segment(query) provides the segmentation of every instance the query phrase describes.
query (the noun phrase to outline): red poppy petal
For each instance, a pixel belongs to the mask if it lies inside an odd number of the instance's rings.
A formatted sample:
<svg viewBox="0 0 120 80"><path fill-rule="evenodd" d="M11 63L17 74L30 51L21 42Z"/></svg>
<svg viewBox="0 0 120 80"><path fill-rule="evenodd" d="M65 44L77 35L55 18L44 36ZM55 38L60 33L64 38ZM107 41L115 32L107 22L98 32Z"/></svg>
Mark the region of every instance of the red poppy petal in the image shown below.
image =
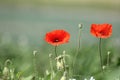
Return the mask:
<svg viewBox="0 0 120 80"><path fill-rule="evenodd" d="M111 36L112 32L112 25L110 24L104 23L106 24L92 24L91 27L91 31L90 31L92 35L98 38L107 38Z"/></svg>
<svg viewBox="0 0 120 80"><path fill-rule="evenodd" d="M67 43L69 41L70 35L69 33L64 30L53 30L53 31L46 33L45 39L46 41L47 42L52 45L57 46L61 44Z"/></svg>

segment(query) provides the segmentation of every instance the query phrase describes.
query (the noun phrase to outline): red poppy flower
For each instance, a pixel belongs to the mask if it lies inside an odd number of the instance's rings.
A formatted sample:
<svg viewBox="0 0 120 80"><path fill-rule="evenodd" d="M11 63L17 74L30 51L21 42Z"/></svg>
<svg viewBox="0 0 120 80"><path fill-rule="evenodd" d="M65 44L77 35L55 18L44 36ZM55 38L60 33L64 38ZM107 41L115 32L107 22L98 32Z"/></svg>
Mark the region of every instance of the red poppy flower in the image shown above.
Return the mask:
<svg viewBox="0 0 120 80"><path fill-rule="evenodd" d="M57 46L61 44L67 43L69 41L70 35L69 33L63 30L53 30L53 31L46 33L45 39L46 41L47 42L52 45L55 46Z"/></svg>
<svg viewBox="0 0 120 80"><path fill-rule="evenodd" d="M111 36L112 32L112 25L110 24L92 24L91 27L91 34L96 37L99 38L107 38Z"/></svg>

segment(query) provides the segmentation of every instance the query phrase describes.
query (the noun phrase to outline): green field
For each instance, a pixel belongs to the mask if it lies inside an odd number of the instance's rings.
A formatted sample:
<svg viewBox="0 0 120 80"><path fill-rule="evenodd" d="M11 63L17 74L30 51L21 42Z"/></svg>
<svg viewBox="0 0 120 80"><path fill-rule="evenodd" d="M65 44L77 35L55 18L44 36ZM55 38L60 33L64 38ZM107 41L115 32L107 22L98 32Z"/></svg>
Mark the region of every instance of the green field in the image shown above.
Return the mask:
<svg viewBox="0 0 120 80"><path fill-rule="evenodd" d="M62 45L57 48L57 52L60 56L65 49L67 57L66 58L66 63L69 67L69 78L74 78L77 80L83 80L87 77L87 80L92 76L97 80L120 80L120 48L119 50L120 44L120 37L119 33L120 27L119 28L120 22L120 1L114 0L115 1L111 0L109 2L101 0L102 1L97 1L93 0L89 1L80 1L74 0L76 1L69 0L71 1L65 0L50 0L52 1L47 0L41 1L43 0L24 0L5 0L0 0L0 80L51 80L50 78L51 76L50 60L49 55L51 52L54 56L54 47L46 43L44 39L45 37L46 32L56 29L63 29L69 32L71 36L69 43L67 44ZM103 63L106 67L103 74L102 70L101 72L99 57L98 46L98 39L94 37L90 34L90 25L93 23L109 23L113 25L113 30L112 35L110 38L102 40L102 49ZM82 23L83 25L81 36L81 38L80 51L75 59L76 59L75 63L73 68L73 61L76 54L76 49L78 46L78 36L79 31L78 24L79 24ZM56 68L56 62L53 58L53 68L56 76L53 80L60 80L61 76L63 75L63 71L57 71ZM8 69L9 70L13 71L9 73L9 77L13 76L15 78L1 79L3 78L5 74L3 74L3 72L6 65ZM108 60L107 52L109 51L111 52L109 58L109 66L107 66L107 58ZM33 51L37 51L37 56L33 56ZM34 75L39 77L40 79L36 78L34 79ZM46 74L46 71L50 72L49 74ZM7 66L5 63L7 60Z"/></svg>

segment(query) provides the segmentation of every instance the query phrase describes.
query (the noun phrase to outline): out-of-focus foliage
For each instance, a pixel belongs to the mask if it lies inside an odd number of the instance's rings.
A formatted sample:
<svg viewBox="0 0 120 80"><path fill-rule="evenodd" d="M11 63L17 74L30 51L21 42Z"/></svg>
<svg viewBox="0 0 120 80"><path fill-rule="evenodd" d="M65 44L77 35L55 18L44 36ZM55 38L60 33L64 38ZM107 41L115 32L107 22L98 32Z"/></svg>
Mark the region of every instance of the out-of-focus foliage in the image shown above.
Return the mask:
<svg viewBox="0 0 120 80"><path fill-rule="evenodd" d="M120 44L120 37L119 33L120 27L119 29L120 21L120 1L118 0L98 0L44 0L0 0L0 79L1 80L1 78L14 78L14 80L22 79L23 80L34 80L36 75L37 75L37 80L39 75L39 80L50 80L51 76L55 76L54 77L55 80L59 80L63 75L63 71L57 71L56 68L56 62L53 58L53 67L54 71L51 73L50 61L49 54L53 54L54 56L54 47L49 45L48 44L44 42L44 36L46 32L46 31L56 29L66 29L71 35L71 39L69 43L64 45L62 45L57 48L57 52L59 55L63 53L64 49L66 52L66 63L68 66L69 72L69 76L71 79L74 78L78 80L90 79L91 75L92 76L97 80L120 80L120 48L119 50ZM102 40L102 50L103 62L105 69L104 68L104 72L105 73L101 72L99 57L98 48L98 40L90 35L89 32L90 24L92 24L93 23L109 23L113 25L113 33L111 38L106 39ZM73 65L74 57L76 54L78 32L77 30L77 26L79 23L83 23L83 27L81 39L81 44L80 51L77 56L75 62L74 67ZM110 51L109 62L109 66L107 66L107 60L108 56L107 55L108 51ZM33 51L37 51L36 56L33 55ZM6 61L8 62L6 66Z"/></svg>
<svg viewBox="0 0 120 80"><path fill-rule="evenodd" d="M101 71L99 58L98 49L98 43L94 43L93 45L81 44L84 46L82 46L78 55L75 62L74 67L73 66L73 60L76 53L76 48L74 48L78 46L72 47L67 47L67 50L63 45L59 47L58 48L57 50L58 54L62 54L62 51L66 49L66 55L68 55L66 58L66 62L69 67L69 74L78 80L84 80L84 78L90 78L90 76L95 76L93 77L97 80L117 80L118 77L119 79L120 69L120 63L119 56L115 56L118 55L119 55L119 53L115 46L112 45L112 41L109 39L104 39L106 40L102 40L102 51L104 66L106 67L104 71L104 76L103 73ZM37 50L36 56L34 58L33 51L34 51L32 46L20 46L19 41L17 44L14 40L14 44L12 41L7 43L3 43L1 38L0 47L0 76L2 77L5 66L5 61L9 59L12 63L7 67L10 69L14 69L14 75L16 78L16 79L20 77L24 80L29 80L32 78L34 78L34 59L36 59L36 67L38 74L39 77L44 78L46 79L44 80L49 80L51 74L49 73L50 71L50 67L49 56L48 56L51 51L54 56L54 50L53 46L46 45L40 46ZM56 78L55 80L60 79L60 78L62 75L62 73L60 72L55 72ZM110 59L109 66L107 66L107 52L110 51ZM56 69L56 64L54 60L53 61L54 69ZM48 74L46 74L46 70L48 70ZM73 72L73 68L74 70L74 75Z"/></svg>

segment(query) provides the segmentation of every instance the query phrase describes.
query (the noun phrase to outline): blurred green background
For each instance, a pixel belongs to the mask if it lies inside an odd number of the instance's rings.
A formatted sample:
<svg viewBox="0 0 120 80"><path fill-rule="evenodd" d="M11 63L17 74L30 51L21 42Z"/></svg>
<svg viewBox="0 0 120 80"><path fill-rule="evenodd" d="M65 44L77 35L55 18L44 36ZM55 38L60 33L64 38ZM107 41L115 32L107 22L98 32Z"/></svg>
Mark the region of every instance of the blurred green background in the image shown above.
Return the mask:
<svg viewBox="0 0 120 80"><path fill-rule="evenodd" d="M49 62L48 54L50 53L54 53L54 47L48 44L44 41L45 33L54 29L64 29L68 31L71 35L71 38L69 43L58 47L58 53L60 54L64 50L66 50L66 54L73 56L75 52L77 46L78 30L78 24L80 23L84 24L83 25L81 40L81 52L77 58L76 71L77 74L85 76L96 76L96 80L114 80L118 77L120 76L120 49L119 51L120 43L120 37L119 33L120 27L120 1L118 0L65 0L0 0L0 71L1 73L4 66L4 64L5 60L10 59L13 63L13 65L15 68L16 73L20 71L24 71L24 76L27 76L33 73L33 56L32 54L34 50L38 51L37 57L38 61L38 68L39 74L40 76L44 76L46 68L47 69L49 69L49 65L48 60ZM97 48L98 44L98 39L97 39L90 34L90 25L93 23L109 23L113 25L113 33L111 37L103 40L103 48L104 66L106 63L106 57L107 51L111 50L110 63L110 72L106 73L105 79L101 79L102 77L100 76L99 69L99 57Z"/></svg>

